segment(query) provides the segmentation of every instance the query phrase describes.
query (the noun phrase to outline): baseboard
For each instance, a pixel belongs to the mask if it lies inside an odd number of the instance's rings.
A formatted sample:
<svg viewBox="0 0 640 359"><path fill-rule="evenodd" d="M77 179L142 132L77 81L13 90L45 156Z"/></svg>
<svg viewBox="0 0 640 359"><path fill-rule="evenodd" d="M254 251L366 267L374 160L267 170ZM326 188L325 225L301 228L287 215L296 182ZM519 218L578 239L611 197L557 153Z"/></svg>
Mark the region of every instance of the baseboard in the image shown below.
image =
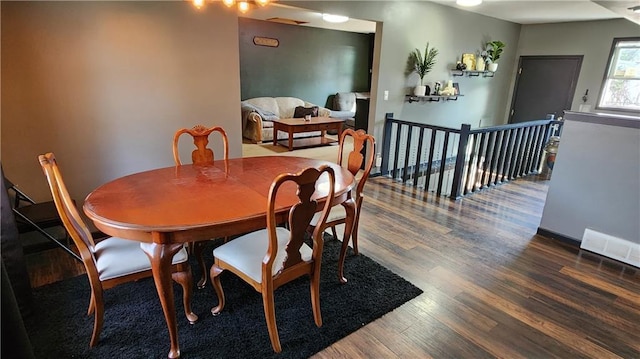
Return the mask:
<svg viewBox="0 0 640 359"><path fill-rule="evenodd" d="M577 248L581 250L587 251L603 258L627 265L628 265L640 268L640 265L634 261L630 261L624 258L619 258L601 253L593 248L585 247L583 245L583 240L581 240L570 237L551 231L538 227L537 234L551 239L557 240L561 242Z"/></svg>
<svg viewBox="0 0 640 359"><path fill-rule="evenodd" d="M557 240L562 242L579 248L581 243L581 241L577 239L570 237L551 231L538 227L537 232L537 234L545 237Z"/></svg>

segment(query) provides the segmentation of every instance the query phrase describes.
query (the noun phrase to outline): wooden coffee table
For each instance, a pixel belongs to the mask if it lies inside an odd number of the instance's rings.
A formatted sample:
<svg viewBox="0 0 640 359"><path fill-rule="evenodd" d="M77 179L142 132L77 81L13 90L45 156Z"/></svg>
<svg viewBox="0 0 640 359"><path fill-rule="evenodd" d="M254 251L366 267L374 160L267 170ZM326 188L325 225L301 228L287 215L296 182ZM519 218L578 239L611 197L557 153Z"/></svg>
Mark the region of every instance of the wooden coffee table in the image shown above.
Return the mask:
<svg viewBox="0 0 640 359"><path fill-rule="evenodd" d="M309 122L303 118L294 118L278 119L273 121L273 145L281 144L286 147L291 151L298 148L304 148L322 146L337 142L337 140L325 137L327 130L338 130L338 139L342 131L344 120L335 118L323 117L312 117ZM321 131L321 137L297 138L294 139L294 133L308 132ZM278 141L277 137L278 131L288 132L288 139Z"/></svg>

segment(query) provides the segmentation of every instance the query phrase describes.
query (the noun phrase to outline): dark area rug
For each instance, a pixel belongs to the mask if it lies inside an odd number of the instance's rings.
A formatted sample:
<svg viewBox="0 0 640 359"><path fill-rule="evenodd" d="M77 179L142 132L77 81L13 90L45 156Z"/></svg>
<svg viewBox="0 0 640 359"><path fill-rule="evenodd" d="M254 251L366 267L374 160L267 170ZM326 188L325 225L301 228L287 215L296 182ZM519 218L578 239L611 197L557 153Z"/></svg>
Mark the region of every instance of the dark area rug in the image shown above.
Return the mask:
<svg viewBox="0 0 640 359"><path fill-rule="evenodd" d="M223 313L215 317L210 314L210 309L217 304L217 297L209 282L203 290L194 290L192 306L200 321L191 326L184 316L181 287L176 284L174 288L181 358L307 358L422 293L420 289L363 255L354 256L350 248L345 267L346 284L340 284L337 278L337 263L340 241L326 240L322 266L321 303L323 327L315 327L311 308L309 282L306 276L277 289L275 293L276 317L283 353L277 354L272 351L264 317L261 295L228 271L221 276L227 300ZM37 358L166 358L169 348L168 332L152 278L119 286L105 291L105 322L98 344L93 348L88 348L93 326L93 315L86 316L90 295L90 291L86 275L77 277L34 289L34 311L25 322ZM214 242L207 247L207 263L212 263L211 252ZM199 278L198 266L194 266L194 282Z"/></svg>

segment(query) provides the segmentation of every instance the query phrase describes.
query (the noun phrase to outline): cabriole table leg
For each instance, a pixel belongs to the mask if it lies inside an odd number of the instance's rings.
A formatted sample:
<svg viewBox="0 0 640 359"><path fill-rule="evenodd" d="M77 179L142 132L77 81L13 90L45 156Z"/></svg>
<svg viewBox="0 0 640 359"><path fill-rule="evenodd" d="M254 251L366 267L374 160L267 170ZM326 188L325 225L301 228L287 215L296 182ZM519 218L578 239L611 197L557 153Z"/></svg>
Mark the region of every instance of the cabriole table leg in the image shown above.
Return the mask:
<svg viewBox="0 0 640 359"><path fill-rule="evenodd" d="M177 328L176 315L174 303L173 288L171 268L173 257L184 245L181 243L168 244L152 243L144 243L140 246L150 259L155 284L163 310L169 333L170 341L170 350L168 354L168 358L173 359L180 357ZM152 232L153 241L162 242L163 233ZM193 321L197 320L197 316L191 312L190 322L193 318Z"/></svg>

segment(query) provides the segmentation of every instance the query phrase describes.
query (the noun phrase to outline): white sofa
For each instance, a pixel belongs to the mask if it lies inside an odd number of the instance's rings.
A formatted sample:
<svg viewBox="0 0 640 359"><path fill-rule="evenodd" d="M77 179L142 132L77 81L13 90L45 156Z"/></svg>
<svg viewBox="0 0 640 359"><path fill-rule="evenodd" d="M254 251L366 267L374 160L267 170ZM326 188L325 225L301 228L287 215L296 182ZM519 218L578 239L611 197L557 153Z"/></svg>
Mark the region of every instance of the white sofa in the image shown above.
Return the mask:
<svg viewBox="0 0 640 359"><path fill-rule="evenodd" d="M284 118L292 118L296 107L300 106L305 107L312 107L316 105L294 97L259 97L245 100L241 102L243 136L255 143L273 140L273 119ZM318 106L318 117L329 117L331 114L331 110ZM312 132L294 134L294 138L315 136L320 135L320 131ZM287 134L283 132L279 132L278 139L282 139L287 138Z"/></svg>

